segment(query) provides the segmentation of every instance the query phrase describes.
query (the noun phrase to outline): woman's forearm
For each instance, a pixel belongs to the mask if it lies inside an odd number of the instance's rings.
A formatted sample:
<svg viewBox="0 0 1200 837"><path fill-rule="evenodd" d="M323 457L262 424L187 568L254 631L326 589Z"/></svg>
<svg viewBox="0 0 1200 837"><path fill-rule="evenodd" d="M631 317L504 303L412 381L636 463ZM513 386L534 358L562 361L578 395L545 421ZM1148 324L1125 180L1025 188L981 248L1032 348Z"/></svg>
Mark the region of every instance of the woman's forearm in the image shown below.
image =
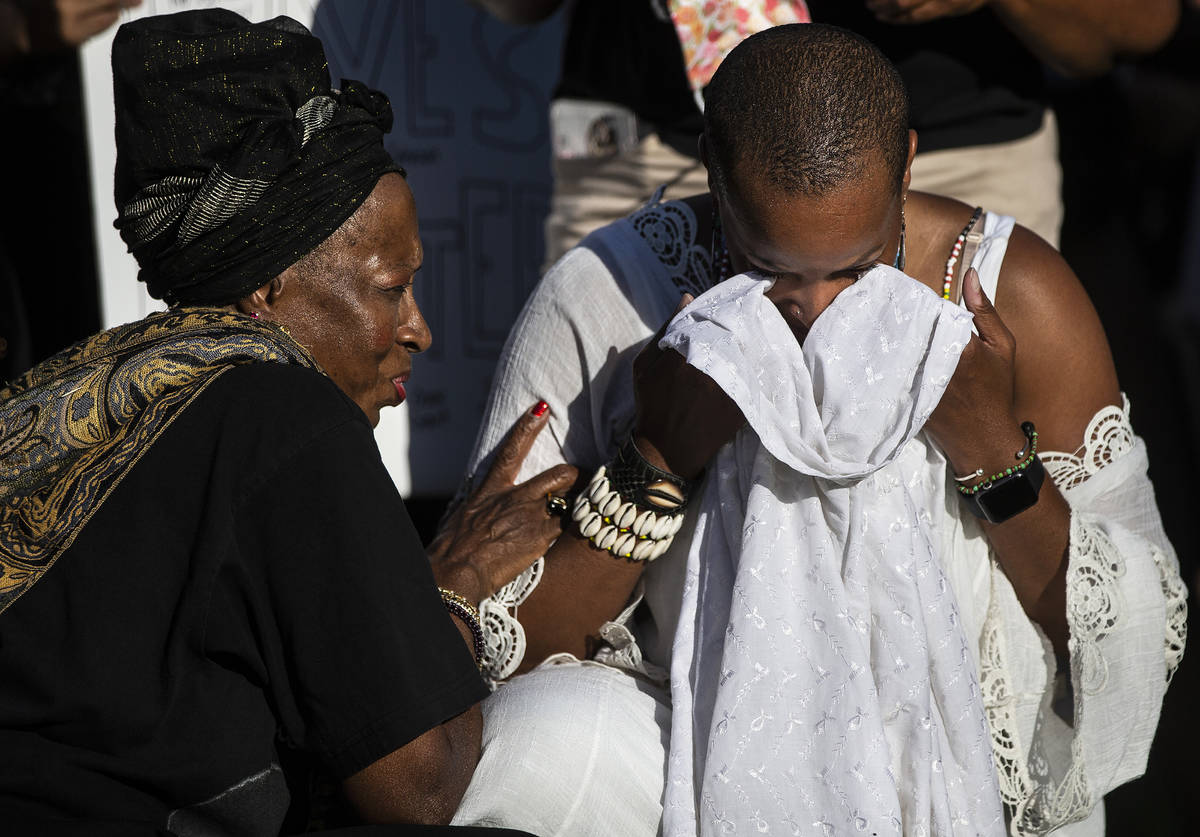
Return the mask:
<svg viewBox="0 0 1200 837"><path fill-rule="evenodd" d="M1042 487L1038 501L1033 507L1000 524L983 524L987 537L1000 564L1027 616L1040 626L1051 642L1058 659L1063 660L1068 657L1067 587L1066 582L1069 552L1070 508L1048 476Z"/></svg>
<svg viewBox="0 0 1200 837"><path fill-rule="evenodd" d="M1066 579L1070 526L1070 508L1048 475L1043 480L1036 503L999 524L980 521L999 562L1027 616L1044 630L1061 659L1067 655ZM973 432L942 441L941 446L955 474L975 473L976 466L987 474L1001 473L1016 464L1029 450L1030 440L1019 430L1017 422L1010 418L994 417L980 415ZM967 502L961 497L956 497L955 502ZM1018 449L1024 453L1022 457L1015 456Z"/></svg>
<svg viewBox="0 0 1200 837"><path fill-rule="evenodd" d="M547 554L541 581L520 608L519 617L526 636L526 654L517 671L522 672L532 668L554 653L568 652L582 659L589 657L595 652L601 625L615 618L626 606L645 568L644 563L624 560L597 548L580 535L577 527L570 526Z"/></svg>
<svg viewBox="0 0 1200 837"><path fill-rule="evenodd" d="M1178 24L1180 12L1179 0L991 0L990 6L1007 27L1041 60L1065 75L1076 77L1095 76L1108 71L1119 57L1134 57L1152 52L1166 42Z"/></svg>

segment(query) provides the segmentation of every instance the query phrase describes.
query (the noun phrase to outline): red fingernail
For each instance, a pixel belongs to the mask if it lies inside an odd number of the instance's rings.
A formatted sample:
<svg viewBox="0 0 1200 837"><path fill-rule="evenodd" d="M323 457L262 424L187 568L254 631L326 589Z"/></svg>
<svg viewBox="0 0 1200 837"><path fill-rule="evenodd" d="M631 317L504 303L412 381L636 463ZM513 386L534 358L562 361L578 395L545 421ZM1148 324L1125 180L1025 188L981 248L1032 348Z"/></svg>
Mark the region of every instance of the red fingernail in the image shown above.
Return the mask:
<svg viewBox="0 0 1200 837"><path fill-rule="evenodd" d="M546 413L549 408L547 401L542 400L537 403L531 411L531 414L535 417L540 417Z"/></svg>

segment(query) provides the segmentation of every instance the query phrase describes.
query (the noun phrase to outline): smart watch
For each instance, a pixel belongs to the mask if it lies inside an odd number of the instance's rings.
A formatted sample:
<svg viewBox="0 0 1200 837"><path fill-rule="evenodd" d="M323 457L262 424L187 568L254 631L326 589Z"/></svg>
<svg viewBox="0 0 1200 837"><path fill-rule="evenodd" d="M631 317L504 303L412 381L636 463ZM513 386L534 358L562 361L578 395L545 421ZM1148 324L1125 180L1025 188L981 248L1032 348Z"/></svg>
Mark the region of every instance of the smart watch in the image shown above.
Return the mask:
<svg viewBox="0 0 1200 837"><path fill-rule="evenodd" d="M1013 455L1017 462L971 486L959 485L958 489L971 512L977 517L993 523L1001 523L1036 504L1045 476L1044 467L1037 455L1038 434L1033 423L1027 420L1020 425L1026 439L1026 445ZM956 482L962 483L971 477L955 477ZM983 469L978 469L972 476L983 474Z"/></svg>
<svg viewBox="0 0 1200 837"><path fill-rule="evenodd" d="M1003 522L1036 504L1045 476L1045 469L1039 458L1034 454L1025 467L991 481L983 483L975 493L964 494L963 498L971 512L977 517L995 524Z"/></svg>

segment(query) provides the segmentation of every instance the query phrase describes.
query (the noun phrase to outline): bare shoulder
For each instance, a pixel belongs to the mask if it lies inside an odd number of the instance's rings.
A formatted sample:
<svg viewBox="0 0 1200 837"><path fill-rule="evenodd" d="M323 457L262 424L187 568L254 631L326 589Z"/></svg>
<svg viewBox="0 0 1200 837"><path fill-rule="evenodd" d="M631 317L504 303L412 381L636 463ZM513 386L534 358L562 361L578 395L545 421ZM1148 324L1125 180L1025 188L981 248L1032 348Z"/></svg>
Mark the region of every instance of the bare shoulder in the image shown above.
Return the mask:
<svg viewBox="0 0 1200 837"><path fill-rule="evenodd" d="M1098 316L1082 284L1060 254L1036 234L1018 225L1013 229L999 277L995 303L999 315L1014 336L1016 347L1016 406L1019 416L1029 416L1038 424L1043 450L1073 451L1081 444L1089 420L1104 406L1119 404L1120 392L1108 342Z"/></svg>

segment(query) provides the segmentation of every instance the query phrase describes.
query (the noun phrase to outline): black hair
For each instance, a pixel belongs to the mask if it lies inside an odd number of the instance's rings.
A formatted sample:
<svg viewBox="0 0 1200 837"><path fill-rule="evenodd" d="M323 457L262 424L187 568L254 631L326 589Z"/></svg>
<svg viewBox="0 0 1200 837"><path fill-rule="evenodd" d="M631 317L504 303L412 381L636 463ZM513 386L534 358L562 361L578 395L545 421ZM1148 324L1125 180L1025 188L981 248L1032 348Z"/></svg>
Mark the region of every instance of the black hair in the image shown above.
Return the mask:
<svg viewBox="0 0 1200 837"><path fill-rule="evenodd" d="M825 24L795 24L769 28L746 39L727 55L706 90L704 122L709 167L716 190L727 195L730 176L738 165L752 165L773 186L788 192L821 197L883 158L900 189L908 154L908 96L898 71L872 43L854 32Z"/></svg>

